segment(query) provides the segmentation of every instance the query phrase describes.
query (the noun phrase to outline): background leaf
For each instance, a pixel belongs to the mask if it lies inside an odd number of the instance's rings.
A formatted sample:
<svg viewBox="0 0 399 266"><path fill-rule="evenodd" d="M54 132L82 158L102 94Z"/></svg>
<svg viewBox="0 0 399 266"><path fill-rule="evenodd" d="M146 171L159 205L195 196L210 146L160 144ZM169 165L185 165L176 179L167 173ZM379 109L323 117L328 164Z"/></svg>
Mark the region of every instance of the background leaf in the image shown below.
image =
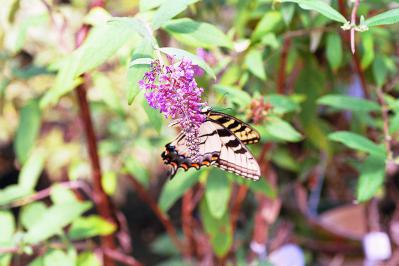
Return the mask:
<svg viewBox="0 0 399 266"><path fill-rule="evenodd" d="M174 17L186 9L188 5L192 4L198 1L199 0L176 0L172 2L168 1L164 1L154 15L154 16L152 20L152 29L155 30L162 26L165 22L167 22Z"/></svg>
<svg viewBox="0 0 399 266"><path fill-rule="evenodd" d="M385 161L381 157L370 155L361 165L360 169L360 173L359 180L357 188L357 201L360 202L366 201L373 197L376 193L381 187L384 181L385 175Z"/></svg>
<svg viewBox="0 0 399 266"><path fill-rule="evenodd" d="M399 22L399 8L397 8L379 14L370 18L366 19L364 22L364 24L370 27L374 26L385 25L393 24Z"/></svg>
<svg viewBox="0 0 399 266"><path fill-rule="evenodd" d="M353 111L362 112L379 111L380 109L379 105L377 103L364 99L349 96L343 95L325 95L317 100L317 103L343 110L349 110Z"/></svg>
<svg viewBox="0 0 399 266"><path fill-rule="evenodd" d="M373 155L381 157L385 157L385 152L383 148L377 145L368 139L358 134L346 131L338 131L340 132L336 132L329 135L329 139L340 142L350 148L361 151L369 153Z"/></svg>
<svg viewBox="0 0 399 266"><path fill-rule="evenodd" d="M212 169L209 174L207 180L205 194L206 201L208 205L208 208L212 216L219 219L223 216L227 209L228 202L230 197L231 189L230 183L225 174L221 171L216 171Z"/></svg>
<svg viewBox="0 0 399 266"><path fill-rule="evenodd" d="M39 133L41 121L41 113L39 108L38 101L34 99L30 101L21 109L19 123L15 139L15 144L14 149L19 162L23 164L27 159L34 145Z"/></svg>

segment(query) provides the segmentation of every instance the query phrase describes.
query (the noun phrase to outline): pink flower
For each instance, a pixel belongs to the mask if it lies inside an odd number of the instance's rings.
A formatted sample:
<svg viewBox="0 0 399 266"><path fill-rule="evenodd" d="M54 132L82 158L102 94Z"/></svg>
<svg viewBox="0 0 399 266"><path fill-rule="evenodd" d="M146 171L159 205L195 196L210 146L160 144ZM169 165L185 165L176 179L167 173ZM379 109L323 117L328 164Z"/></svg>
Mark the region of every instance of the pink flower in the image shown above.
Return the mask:
<svg viewBox="0 0 399 266"><path fill-rule="evenodd" d="M174 60L168 65L160 65L159 61L154 61L150 71L146 72L143 79L138 82L142 89L146 90L145 95L147 101L151 107L158 110L167 117L178 120L179 124L186 135L186 139L191 141L186 144L190 151L190 157L195 157L199 151L199 139L198 137L200 125L205 121L206 117L200 110L206 104L202 102L201 97L203 89L199 88L194 78L195 74L194 67L189 59L184 59L174 65Z"/></svg>

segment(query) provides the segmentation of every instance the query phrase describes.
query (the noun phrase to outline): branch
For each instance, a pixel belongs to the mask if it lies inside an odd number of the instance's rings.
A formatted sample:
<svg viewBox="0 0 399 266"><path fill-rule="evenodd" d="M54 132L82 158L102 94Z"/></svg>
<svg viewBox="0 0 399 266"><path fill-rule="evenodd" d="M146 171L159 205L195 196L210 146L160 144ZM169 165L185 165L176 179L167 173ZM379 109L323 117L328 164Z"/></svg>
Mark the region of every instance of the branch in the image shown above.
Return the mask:
<svg viewBox="0 0 399 266"><path fill-rule="evenodd" d="M177 234L176 230L171 222L167 216L159 207L156 201L151 197L149 195L146 190L133 176L129 175L127 175L128 179L139 196L152 210L164 226L169 236L176 247L179 250L181 254L184 254L185 249L184 246L178 237Z"/></svg>
<svg viewBox="0 0 399 266"><path fill-rule="evenodd" d="M355 32L356 18L357 12L360 2L360 0L355 0L351 15L351 21L352 27L350 31L351 39L351 49L353 55L355 52Z"/></svg>
<svg viewBox="0 0 399 266"><path fill-rule="evenodd" d="M192 203L193 195L193 189L191 188L183 195L182 204L182 217L181 219L183 232L187 240L186 244L187 244L185 255L189 258L190 257L195 253L195 241L194 237L193 228L192 228L194 224L193 221L192 213L193 207Z"/></svg>
<svg viewBox="0 0 399 266"><path fill-rule="evenodd" d="M86 85L83 83L77 87L77 93L80 112L80 118L84 127L87 142L87 146L89 154L91 165L93 185L93 200L100 216L112 223L116 224L114 216L115 217L110 201L102 186L102 175L100 163L97 146L97 142L86 93ZM116 249L115 239L113 235L101 236L101 247L103 250L107 249L112 250ZM82 25L76 36L76 47L79 47L87 36L91 26L86 25ZM94 0L89 3L89 8L100 7L105 7L105 1L101 0ZM111 265L109 266L115 265L112 259L105 254L103 262L105 266Z"/></svg>
<svg viewBox="0 0 399 266"><path fill-rule="evenodd" d="M352 55L352 60L354 63L355 70L359 77L361 82L362 86L363 93L366 99L370 99L369 93L368 91L367 84L364 72L361 67L361 64L357 54L351 53ZM339 9L341 14L346 17L347 12L346 11L345 4L345 0L339 0L338 5L339 3ZM350 37L345 31L341 33L341 35L346 43L349 45L348 42L350 41Z"/></svg>

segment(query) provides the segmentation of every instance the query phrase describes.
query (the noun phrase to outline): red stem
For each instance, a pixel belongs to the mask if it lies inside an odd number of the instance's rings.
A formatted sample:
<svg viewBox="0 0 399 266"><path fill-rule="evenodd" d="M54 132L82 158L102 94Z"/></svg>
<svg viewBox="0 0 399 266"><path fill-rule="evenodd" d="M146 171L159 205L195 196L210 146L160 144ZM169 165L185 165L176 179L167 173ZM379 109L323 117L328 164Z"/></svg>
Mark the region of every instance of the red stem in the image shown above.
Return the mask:
<svg viewBox="0 0 399 266"><path fill-rule="evenodd" d="M165 228L169 236L176 247L180 252L181 254L185 254L185 250L184 246L177 236L177 233L175 228L167 216L159 207L156 201L148 194L146 190L134 177L129 175L128 178L135 190L138 194L141 199L149 206L161 222Z"/></svg>
<svg viewBox="0 0 399 266"><path fill-rule="evenodd" d="M184 195L182 201L182 226L183 232L187 240L186 243L187 245L186 250L186 254L185 254L188 258L193 256L195 252L195 242L193 228L192 228L194 224L192 214L193 206L192 202L193 198L193 189L189 189Z"/></svg>
<svg viewBox="0 0 399 266"><path fill-rule="evenodd" d="M355 30L354 25L356 25L356 18L357 12L360 2L360 0L356 0L354 3L354 4L351 15L351 21L352 27L350 31L351 37L351 48L353 55L355 52Z"/></svg>
<svg viewBox="0 0 399 266"><path fill-rule="evenodd" d="M352 53L352 61L354 62L354 66L355 70L359 77L362 85L362 88L365 98L368 99L370 98L369 94L366 80L364 72L362 68L361 67L360 59L357 55ZM340 0L338 1L339 9L340 13L345 17L347 16L345 0ZM350 40L350 36L345 31L341 33L341 35L346 43L349 45Z"/></svg>
<svg viewBox="0 0 399 266"><path fill-rule="evenodd" d="M84 129L87 140L88 149L91 165L93 184L93 200L100 216L112 223L116 224L114 217L115 217L110 201L102 186L102 175L100 163L97 146L97 142L90 111L86 93L86 86L84 82L83 84L79 85L76 90L78 98L78 102L80 110L80 116ZM108 235L100 237L102 250L115 250L116 246L115 242L114 235ZM87 36L91 26L86 25L82 25L76 36L76 47L79 47ZM89 3L89 8L100 7L105 7L105 1L98 0L94 0ZM115 264L112 258L105 254L104 255L103 264L106 266L113 266Z"/></svg>

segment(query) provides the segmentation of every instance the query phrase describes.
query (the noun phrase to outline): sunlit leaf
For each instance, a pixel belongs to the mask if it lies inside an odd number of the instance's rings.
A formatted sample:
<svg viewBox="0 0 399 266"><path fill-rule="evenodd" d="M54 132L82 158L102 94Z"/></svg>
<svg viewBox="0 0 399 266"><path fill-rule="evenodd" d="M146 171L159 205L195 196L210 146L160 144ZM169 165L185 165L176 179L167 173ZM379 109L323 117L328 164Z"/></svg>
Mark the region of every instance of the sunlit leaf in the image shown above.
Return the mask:
<svg viewBox="0 0 399 266"><path fill-rule="evenodd" d="M47 209L43 215L41 221L36 223L30 228L25 236L24 241L30 244L36 244L52 236L61 232L62 228L70 224L74 220L91 207L91 203L70 202L64 203L56 204Z"/></svg>
<svg viewBox="0 0 399 266"><path fill-rule="evenodd" d="M277 117L271 117L268 121L264 126L267 132L274 137L285 141L296 142L302 140L302 135L287 122Z"/></svg>
<svg viewBox="0 0 399 266"><path fill-rule="evenodd" d="M164 24L163 28L168 32L175 38L185 44L195 47L202 47L206 48L215 47L224 47L231 48L232 43L221 30L211 24L200 22L195 21L189 18L178 19L172 20Z"/></svg>
<svg viewBox="0 0 399 266"><path fill-rule="evenodd" d="M316 11L320 13L326 17L331 19L342 23L346 23L347 22L346 18L333 8L324 1L318 0L279 0L282 2L291 2L296 3L303 9L308 10L312 10Z"/></svg>
<svg viewBox="0 0 399 266"><path fill-rule="evenodd" d="M218 93L222 95L222 99L226 98L225 99L234 103L236 103L243 107L249 105L251 101L251 96L245 91L233 86L228 86L219 84L215 84L217 85L214 85L214 88Z"/></svg>
<svg viewBox="0 0 399 266"><path fill-rule="evenodd" d="M14 233L14 232L16 228L15 222L13 214L9 211L4 210L0 210L0 248L5 248L14 246L13 245L12 241ZM11 254L0 253L0 265L10 265L11 260L12 256Z"/></svg>
<svg viewBox="0 0 399 266"><path fill-rule="evenodd" d="M50 266L54 265L65 266L75 266L75 258L67 253L59 249L50 249L43 255L38 257L28 265L31 266Z"/></svg>
<svg viewBox="0 0 399 266"><path fill-rule="evenodd" d="M131 104L140 91L138 82L143 78L145 73L150 69L150 65L144 64L136 64L129 67L127 74L128 84L127 88L128 92L128 104ZM145 39L135 50L132 56L131 61L139 59L152 59L153 49L151 42Z"/></svg>
<svg viewBox="0 0 399 266"><path fill-rule="evenodd" d="M31 100L21 109L19 123L15 138L14 147L15 152L19 162L23 164L28 159L29 154L33 147L38 136L40 127L41 119L41 114L37 100Z"/></svg>
<svg viewBox="0 0 399 266"><path fill-rule="evenodd" d="M251 39L255 41L261 39L265 34L270 32L281 26L283 21L282 22L283 18L280 12L274 11L270 11L266 12L258 23L255 29L252 34Z"/></svg>
<svg viewBox="0 0 399 266"><path fill-rule="evenodd" d="M266 73L263 60L262 57L262 52L256 49L251 49L245 58L245 63L247 66L250 72L263 81L266 80Z"/></svg>
<svg viewBox="0 0 399 266"><path fill-rule="evenodd" d="M45 212L47 208L45 204L43 202L37 201L39 202L33 202L27 205L23 206L21 211L20 218L21 224L27 229L31 228L35 223L40 222L42 216Z"/></svg>
<svg viewBox="0 0 399 266"><path fill-rule="evenodd" d="M108 235L112 233L116 230L116 226L108 221L105 220L101 217L96 215L92 215L87 217L81 217L73 221L70 229L68 233L69 237L74 240L77 240L89 238L96 236L101 236Z"/></svg>
<svg viewBox="0 0 399 266"><path fill-rule="evenodd" d="M384 12L365 20L364 23L366 25L370 27L372 26L387 25L397 23L399 22L399 8L395 8L397 9L392 9L388 11Z"/></svg>
<svg viewBox="0 0 399 266"><path fill-rule="evenodd" d="M40 149L35 149L30 155L28 159L22 168L20 173L19 176L19 185L27 190L29 190L33 191L43 170L46 156L45 151Z"/></svg>
<svg viewBox="0 0 399 266"><path fill-rule="evenodd" d="M77 202L77 199L74 193L71 189L66 187L59 184L56 184L51 187L51 189L50 198L54 204L60 204L68 202L75 203L73 202Z"/></svg>
<svg viewBox="0 0 399 266"><path fill-rule="evenodd" d="M162 26L163 24L167 22L174 17L185 10L188 6L189 5L194 3L198 1L199 0L175 0L173 1L164 1L154 15L153 19L152 20L152 30L156 30Z"/></svg>

